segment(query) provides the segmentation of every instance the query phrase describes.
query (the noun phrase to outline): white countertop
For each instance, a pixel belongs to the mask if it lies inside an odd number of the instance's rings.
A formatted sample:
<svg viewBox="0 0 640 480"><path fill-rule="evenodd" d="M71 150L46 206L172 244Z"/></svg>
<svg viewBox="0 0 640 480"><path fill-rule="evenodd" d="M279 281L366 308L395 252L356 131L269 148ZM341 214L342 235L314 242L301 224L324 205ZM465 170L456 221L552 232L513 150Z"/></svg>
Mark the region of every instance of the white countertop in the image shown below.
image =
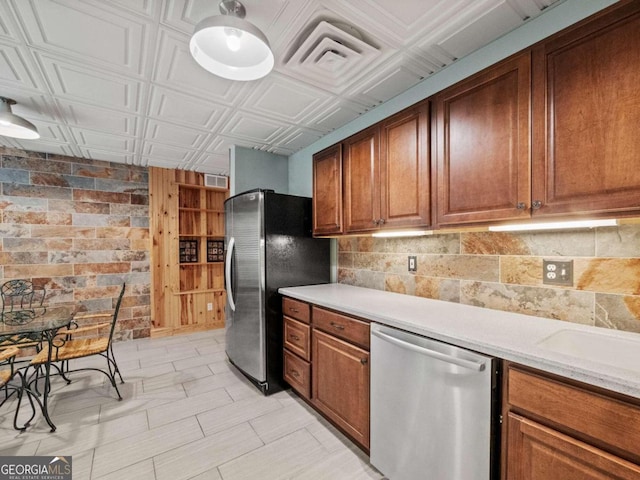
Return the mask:
<svg viewBox="0 0 640 480"><path fill-rule="evenodd" d="M418 297L340 284L325 284L310 286L280 288L279 292L283 295L401 329L535 368L635 397L640 399L640 362L633 362L629 369L616 367L578 357L560 353L537 345L541 341L561 330L570 330L595 333L616 338L640 341L640 335L561 321ZM637 355L640 360L640 348Z"/></svg>

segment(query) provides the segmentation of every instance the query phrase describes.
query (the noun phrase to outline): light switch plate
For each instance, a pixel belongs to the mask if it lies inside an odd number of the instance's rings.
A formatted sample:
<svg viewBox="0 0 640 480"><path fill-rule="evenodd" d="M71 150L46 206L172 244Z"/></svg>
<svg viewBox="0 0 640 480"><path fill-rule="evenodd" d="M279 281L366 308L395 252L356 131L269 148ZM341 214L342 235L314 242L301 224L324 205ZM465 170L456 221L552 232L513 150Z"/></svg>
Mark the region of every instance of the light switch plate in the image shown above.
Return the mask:
<svg viewBox="0 0 640 480"><path fill-rule="evenodd" d="M543 260L543 284L566 286L573 286L573 260L563 261Z"/></svg>
<svg viewBox="0 0 640 480"><path fill-rule="evenodd" d="M416 272L417 270L417 257L415 256L408 256L408 271L411 272Z"/></svg>

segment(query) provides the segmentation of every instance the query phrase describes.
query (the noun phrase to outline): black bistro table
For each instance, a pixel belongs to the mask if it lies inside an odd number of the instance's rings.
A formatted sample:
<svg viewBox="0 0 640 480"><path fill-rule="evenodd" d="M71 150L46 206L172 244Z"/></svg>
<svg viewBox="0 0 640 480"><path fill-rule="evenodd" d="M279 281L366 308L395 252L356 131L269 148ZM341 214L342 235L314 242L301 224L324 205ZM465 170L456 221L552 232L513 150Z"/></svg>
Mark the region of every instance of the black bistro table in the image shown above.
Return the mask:
<svg viewBox="0 0 640 480"><path fill-rule="evenodd" d="M64 304L45 307L39 307L21 310L8 311L0 313L0 344L6 345L13 344L18 346L31 342L48 345L49 358L44 366L45 372L45 383L41 401L36 402L40 405L44 417L53 432L56 428L50 417L48 410L48 398L50 391L50 380L51 356L54 345L54 340L59 329L67 326L72 322L77 306ZM35 395L30 390L26 394Z"/></svg>

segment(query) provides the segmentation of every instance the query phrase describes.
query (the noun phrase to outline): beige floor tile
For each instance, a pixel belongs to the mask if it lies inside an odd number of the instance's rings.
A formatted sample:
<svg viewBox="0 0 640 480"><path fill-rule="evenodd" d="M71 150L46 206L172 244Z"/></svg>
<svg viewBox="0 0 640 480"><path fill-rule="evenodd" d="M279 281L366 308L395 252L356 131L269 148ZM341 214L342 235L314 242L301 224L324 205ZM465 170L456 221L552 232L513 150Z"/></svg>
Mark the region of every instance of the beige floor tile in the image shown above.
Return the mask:
<svg viewBox="0 0 640 480"><path fill-rule="evenodd" d="M91 471L94 451L92 449L86 451L79 454L72 455L72 476L73 480L91 480Z"/></svg>
<svg viewBox="0 0 640 480"><path fill-rule="evenodd" d="M145 356L144 358L140 358L140 364L142 368L148 367L190 358L198 358L199 356L198 352L195 347L191 347L187 342L184 347L172 349L167 349L166 353L158 353L157 355L149 356Z"/></svg>
<svg viewBox="0 0 640 480"><path fill-rule="evenodd" d="M222 480L222 478L217 468L213 468L191 478L190 480Z"/></svg>
<svg viewBox="0 0 640 480"><path fill-rule="evenodd" d="M171 422L211 410L230 403L233 401L224 389L218 389L213 391L204 393L200 395L186 398L149 409L147 411L150 428L154 428Z"/></svg>
<svg viewBox="0 0 640 480"><path fill-rule="evenodd" d="M215 374L230 372L235 369L227 360L223 360L225 361L216 362L208 365L209 369Z"/></svg>
<svg viewBox="0 0 640 480"><path fill-rule="evenodd" d="M368 460L364 454L360 454L348 449L343 449L326 456L318 462L314 462L304 467L296 475L290 478L297 480L317 480L338 479L361 480L379 480L384 477L369 465Z"/></svg>
<svg viewBox="0 0 640 480"><path fill-rule="evenodd" d="M212 343L209 338L207 344L197 344L196 349L200 355L207 355L215 353L225 353L225 345L218 343Z"/></svg>
<svg viewBox="0 0 640 480"><path fill-rule="evenodd" d="M188 479L196 475L202 474L223 463L243 455L262 446L263 444L248 424L244 423L214 435L202 439L158 456L154 460L157 480L179 480Z"/></svg>
<svg viewBox="0 0 640 480"><path fill-rule="evenodd" d="M247 381L243 381L237 383L231 384L225 387L230 396L236 401L245 399L250 398L263 398L264 396L256 387ZM232 373L236 374L237 370L233 367Z"/></svg>
<svg viewBox="0 0 640 480"><path fill-rule="evenodd" d="M94 479L105 480L156 480L154 464L150 458L141 462L134 464L101 477L93 477ZM74 475L74 480L76 480Z"/></svg>
<svg viewBox="0 0 640 480"><path fill-rule="evenodd" d="M269 443L305 427L310 424L318 421L315 415L298 403L291 403L284 407L268 413L250 421L251 425L264 443Z"/></svg>
<svg viewBox="0 0 640 480"><path fill-rule="evenodd" d="M197 366L205 366L208 364L223 361L227 358L226 353L223 351L213 353L200 355L182 359L174 361L173 363L176 370L179 371Z"/></svg>
<svg viewBox="0 0 640 480"><path fill-rule="evenodd" d="M145 393L154 390L162 389L171 385L180 385L186 382L214 375L206 365L202 365L178 371L171 372L151 378L143 380L143 386Z"/></svg>
<svg viewBox="0 0 640 480"><path fill-rule="evenodd" d="M282 408L281 404L277 400L266 397L259 397L237 401L197 415L198 420L204 433L208 436L261 416L269 412Z"/></svg>
<svg viewBox="0 0 640 480"><path fill-rule="evenodd" d="M97 447L95 452L93 470L93 475L97 478L174 449L204 437L195 418L191 417L134 435L121 440Z"/></svg>
<svg viewBox="0 0 640 480"><path fill-rule="evenodd" d="M224 388L246 382L247 381L236 372L232 371L231 372L227 372L200 379L184 382L183 385L188 396L193 396L220 388Z"/></svg>
<svg viewBox="0 0 640 480"><path fill-rule="evenodd" d="M64 429L60 427L46 438L41 440L37 455L52 455L63 454L72 455L100 446L114 442L119 443L125 439L148 431L146 412L142 411L125 417L106 422L88 426L77 425Z"/></svg>
<svg viewBox="0 0 640 480"><path fill-rule="evenodd" d="M103 403L100 407L100 412L99 421L104 422L132 414L138 412L147 410L167 404L179 401L186 398L186 393L182 390L157 390L147 393L134 394L131 398L118 402Z"/></svg>
<svg viewBox="0 0 640 480"><path fill-rule="evenodd" d="M219 470L224 480L279 480L291 478L309 464L321 461L326 453L318 441L305 430L300 430L269 444L241 457L220 466Z"/></svg>

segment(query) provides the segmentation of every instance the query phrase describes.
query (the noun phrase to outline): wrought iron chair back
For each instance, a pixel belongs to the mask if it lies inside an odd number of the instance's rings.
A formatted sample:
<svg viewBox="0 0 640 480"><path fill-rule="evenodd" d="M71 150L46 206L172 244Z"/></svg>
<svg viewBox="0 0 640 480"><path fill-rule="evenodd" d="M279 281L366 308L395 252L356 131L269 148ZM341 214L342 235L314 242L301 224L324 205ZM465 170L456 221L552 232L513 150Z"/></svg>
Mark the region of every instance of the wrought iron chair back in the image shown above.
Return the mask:
<svg viewBox="0 0 640 480"><path fill-rule="evenodd" d="M35 287L31 281L19 279L6 281L0 288L0 296L2 300L2 312L11 312L15 310L32 310L42 306L46 295L46 290L42 287Z"/></svg>

